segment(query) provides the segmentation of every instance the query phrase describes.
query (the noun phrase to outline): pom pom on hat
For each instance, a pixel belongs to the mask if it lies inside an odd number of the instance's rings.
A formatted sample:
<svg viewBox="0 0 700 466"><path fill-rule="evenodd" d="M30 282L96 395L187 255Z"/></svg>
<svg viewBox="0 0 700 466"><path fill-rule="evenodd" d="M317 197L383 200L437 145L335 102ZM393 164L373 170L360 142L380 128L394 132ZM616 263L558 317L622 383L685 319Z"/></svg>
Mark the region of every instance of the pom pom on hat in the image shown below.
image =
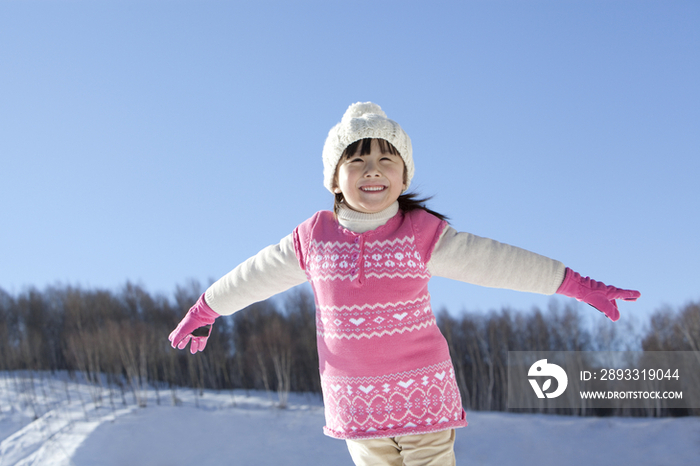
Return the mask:
<svg viewBox="0 0 700 466"><path fill-rule="evenodd" d="M337 165L345 149L354 142L366 138L384 139L391 143L399 152L405 164L407 173L406 188L410 185L415 169L412 157L412 145L409 137L395 121L387 118L386 114L379 105L371 102L358 102L349 106L342 118L340 123L336 124L330 131L324 145L322 157L324 165L324 186L333 193L333 184Z"/></svg>
<svg viewBox="0 0 700 466"><path fill-rule="evenodd" d="M359 118L366 114L375 114L385 118L387 118L386 113L382 110L380 106L371 102L367 102L363 103L359 102L349 106L342 118L342 121L346 121L355 118Z"/></svg>

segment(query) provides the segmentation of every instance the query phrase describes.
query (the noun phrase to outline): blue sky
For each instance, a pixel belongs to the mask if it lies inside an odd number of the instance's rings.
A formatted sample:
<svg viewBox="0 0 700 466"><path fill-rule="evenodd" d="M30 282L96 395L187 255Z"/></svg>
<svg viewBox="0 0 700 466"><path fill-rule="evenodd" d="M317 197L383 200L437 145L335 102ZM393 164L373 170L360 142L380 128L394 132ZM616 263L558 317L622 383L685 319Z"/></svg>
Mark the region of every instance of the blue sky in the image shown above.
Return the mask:
<svg viewBox="0 0 700 466"><path fill-rule="evenodd" d="M692 1L499 1L431 2L365 1L348 2L2 1L0 9L0 288L12 294L56 284L119 290L128 280L167 296L193 278L206 285L270 243L275 243L317 210L331 208L333 198L322 185L321 149L327 133L353 101L376 101L412 137L416 172L411 188L433 198L430 207L449 216L455 228L525 248L559 260L584 275L621 287L640 289L643 297L636 303L621 303L622 313L644 316L667 305L675 308L700 298L699 247L700 101L700 3ZM451 311L546 307L551 298L434 279L431 288L435 308L446 307Z"/></svg>

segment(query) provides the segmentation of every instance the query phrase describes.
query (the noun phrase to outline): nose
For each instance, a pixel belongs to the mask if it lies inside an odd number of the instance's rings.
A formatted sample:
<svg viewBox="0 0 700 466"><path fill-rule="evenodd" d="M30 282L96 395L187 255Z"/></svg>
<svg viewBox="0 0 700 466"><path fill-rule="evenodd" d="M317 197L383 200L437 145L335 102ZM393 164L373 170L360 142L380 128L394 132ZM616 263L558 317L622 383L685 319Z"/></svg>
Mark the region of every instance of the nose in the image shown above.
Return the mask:
<svg viewBox="0 0 700 466"><path fill-rule="evenodd" d="M370 178L373 177L377 177L381 176L377 165L373 160L372 162L371 160L366 163L364 177Z"/></svg>

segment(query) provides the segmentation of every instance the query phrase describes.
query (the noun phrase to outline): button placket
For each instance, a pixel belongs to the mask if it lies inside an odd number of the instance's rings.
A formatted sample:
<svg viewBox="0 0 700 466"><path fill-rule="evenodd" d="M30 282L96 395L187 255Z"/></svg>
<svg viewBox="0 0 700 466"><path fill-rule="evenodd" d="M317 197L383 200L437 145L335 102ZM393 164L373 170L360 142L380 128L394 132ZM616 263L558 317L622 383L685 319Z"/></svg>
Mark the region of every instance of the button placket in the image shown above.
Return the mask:
<svg viewBox="0 0 700 466"><path fill-rule="evenodd" d="M364 269L362 260L363 254L364 240L361 236L357 236L354 240L355 248L355 252L352 257L353 263L353 269L352 271L353 275L356 275L356 280L361 284L363 283L364 273Z"/></svg>

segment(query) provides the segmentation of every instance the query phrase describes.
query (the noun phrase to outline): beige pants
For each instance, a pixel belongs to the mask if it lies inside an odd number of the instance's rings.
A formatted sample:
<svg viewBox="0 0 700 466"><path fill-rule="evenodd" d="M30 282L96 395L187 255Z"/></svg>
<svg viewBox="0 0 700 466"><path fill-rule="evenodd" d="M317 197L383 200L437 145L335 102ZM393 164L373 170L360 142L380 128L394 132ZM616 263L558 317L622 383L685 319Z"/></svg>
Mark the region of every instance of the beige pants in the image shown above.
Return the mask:
<svg viewBox="0 0 700 466"><path fill-rule="evenodd" d="M455 466L456 462L454 452L455 431L453 429L433 433L386 438L363 440L347 440L348 450L356 466Z"/></svg>

